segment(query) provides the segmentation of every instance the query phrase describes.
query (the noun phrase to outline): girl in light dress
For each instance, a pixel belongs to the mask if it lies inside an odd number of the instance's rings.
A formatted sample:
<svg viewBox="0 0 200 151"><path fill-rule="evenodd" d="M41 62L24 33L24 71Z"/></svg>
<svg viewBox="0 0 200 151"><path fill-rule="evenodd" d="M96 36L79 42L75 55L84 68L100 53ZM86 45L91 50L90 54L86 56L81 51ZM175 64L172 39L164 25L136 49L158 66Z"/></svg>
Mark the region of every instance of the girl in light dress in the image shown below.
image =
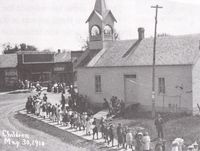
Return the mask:
<svg viewBox="0 0 200 151"><path fill-rule="evenodd" d="M178 142L177 141L173 141L172 144L172 150L170 151L179 151L178 146Z"/></svg>
<svg viewBox="0 0 200 151"><path fill-rule="evenodd" d="M130 130L130 129L127 130L126 139L126 150L128 147L131 148L133 151L133 135Z"/></svg>
<svg viewBox="0 0 200 151"><path fill-rule="evenodd" d="M88 116L86 119L86 135L91 135L92 127L92 122Z"/></svg>
<svg viewBox="0 0 200 151"><path fill-rule="evenodd" d="M151 144L151 140L149 135L148 132L145 132L143 138L142 137L143 146L143 150L146 151L150 151Z"/></svg>
<svg viewBox="0 0 200 151"><path fill-rule="evenodd" d="M37 112L35 112L38 117L40 114L40 102L38 100L35 105L36 111Z"/></svg>

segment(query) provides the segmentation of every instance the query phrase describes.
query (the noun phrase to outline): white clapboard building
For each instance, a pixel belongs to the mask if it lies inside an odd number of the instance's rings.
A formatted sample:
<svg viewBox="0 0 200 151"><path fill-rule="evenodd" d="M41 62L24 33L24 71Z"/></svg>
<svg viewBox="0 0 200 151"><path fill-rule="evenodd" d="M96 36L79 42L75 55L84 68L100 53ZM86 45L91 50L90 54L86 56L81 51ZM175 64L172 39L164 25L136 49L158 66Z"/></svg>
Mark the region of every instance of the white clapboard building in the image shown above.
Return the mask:
<svg viewBox="0 0 200 151"><path fill-rule="evenodd" d="M145 32L144 28L138 28L138 38L129 40L115 40L116 36L114 28L115 18L111 11L106 7L105 0L96 0L95 7L87 21L89 25L89 47L80 58L77 63L77 81L78 89L80 94L87 95L90 100L95 103L103 103L104 98L110 99L113 95L124 100L126 104L140 103L145 109L151 109L152 101L152 79L153 45L153 38L145 38ZM198 110L197 105L200 101L200 61L199 57L200 53L200 34L192 34L194 35L170 36L157 37L156 58L156 77L155 81L156 89L156 106L157 110L174 112L179 111L186 111L191 113Z"/></svg>

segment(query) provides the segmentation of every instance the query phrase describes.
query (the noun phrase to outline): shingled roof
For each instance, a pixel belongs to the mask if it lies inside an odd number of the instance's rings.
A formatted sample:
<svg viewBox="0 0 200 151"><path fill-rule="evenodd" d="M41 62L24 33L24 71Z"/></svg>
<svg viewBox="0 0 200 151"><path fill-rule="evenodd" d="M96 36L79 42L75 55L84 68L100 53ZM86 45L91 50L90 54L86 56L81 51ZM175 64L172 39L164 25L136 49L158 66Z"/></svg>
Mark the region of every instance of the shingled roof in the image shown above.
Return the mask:
<svg viewBox="0 0 200 151"><path fill-rule="evenodd" d="M140 41L136 39L132 40L116 41L110 43L112 43L108 49L103 49L96 55L91 60L85 67L101 67L124 66L135 66L152 65L153 47L153 38L147 38ZM157 37L156 58L156 65L174 65L193 64L195 60L199 55L200 51L200 34L193 35L173 36Z"/></svg>
<svg viewBox="0 0 200 151"><path fill-rule="evenodd" d="M3 55L0 55L0 68L15 68L17 65L17 54L7 54Z"/></svg>
<svg viewBox="0 0 200 151"><path fill-rule="evenodd" d="M56 63L67 62L71 62L71 58L72 60L71 56L71 52L69 51L63 51L65 52L55 53L54 58L54 62Z"/></svg>

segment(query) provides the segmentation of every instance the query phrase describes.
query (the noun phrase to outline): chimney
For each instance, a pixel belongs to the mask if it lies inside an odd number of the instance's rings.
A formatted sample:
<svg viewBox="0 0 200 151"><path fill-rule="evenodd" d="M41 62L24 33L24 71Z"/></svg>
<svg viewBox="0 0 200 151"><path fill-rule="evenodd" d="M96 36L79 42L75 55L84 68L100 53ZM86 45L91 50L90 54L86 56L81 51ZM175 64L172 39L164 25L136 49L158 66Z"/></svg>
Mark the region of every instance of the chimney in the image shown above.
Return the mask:
<svg viewBox="0 0 200 151"><path fill-rule="evenodd" d="M138 40L140 40L144 39L144 35L145 29L143 27L139 27L141 28L138 28Z"/></svg>

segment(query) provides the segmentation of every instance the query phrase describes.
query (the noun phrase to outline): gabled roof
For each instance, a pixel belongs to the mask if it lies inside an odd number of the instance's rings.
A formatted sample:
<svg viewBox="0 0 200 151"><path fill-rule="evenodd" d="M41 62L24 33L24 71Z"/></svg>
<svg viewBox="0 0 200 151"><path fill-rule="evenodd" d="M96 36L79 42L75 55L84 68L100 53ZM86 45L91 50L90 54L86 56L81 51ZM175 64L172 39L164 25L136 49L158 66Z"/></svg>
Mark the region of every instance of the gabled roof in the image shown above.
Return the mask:
<svg viewBox="0 0 200 151"><path fill-rule="evenodd" d="M107 19L106 18L110 13L110 15L116 23L117 21L113 14L111 10L108 10L104 15L103 19Z"/></svg>
<svg viewBox="0 0 200 151"><path fill-rule="evenodd" d="M89 20L94 16L92 15L97 15L101 21L102 19L103 21L103 18L99 13L94 10L93 10L86 22L86 23L90 21Z"/></svg>
<svg viewBox="0 0 200 151"><path fill-rule="evenodd" d="M103 67L126 66L139 66L152 65L153 51L153 38L147 38L140 41L136 39L134 40L130 40L116 41L110 42L110 47L106 49L103 49L91 59L91 61L86 64L85 67ZM156 56L156 65L181 65L194 64L194 62L200 53L200 34L192 34L194 35L173 36L157 37Z"/></svg>
<svg viewBox="0 0 200 151"><path fill-rule="evenodd" d="M78 58L78 59L75 65L74 64L75 68L80 67L88 66L87 65L101 50L92 50L86 49L88 50L85 50L83 54L82 54L80 58Z"/></svg>
<svg viewBox="0 0 200 151"><path fill-rule="evenodd" d="M116 23L117 21L112 12L110 11L112 10L107 9L106 5L105 0L96 0L95 6L94 9L87 20L86 23L89 22L93 15L95 14L103 21L108 15L112 15L111 16Z"/></svg>
<svg viewBox="0 0 200 151"><path fill-rule="evenodd" d="M17 54L7 54L3 55L0 55L0 68L15 68L16 67L18 62L17 59Z"/></svg>

